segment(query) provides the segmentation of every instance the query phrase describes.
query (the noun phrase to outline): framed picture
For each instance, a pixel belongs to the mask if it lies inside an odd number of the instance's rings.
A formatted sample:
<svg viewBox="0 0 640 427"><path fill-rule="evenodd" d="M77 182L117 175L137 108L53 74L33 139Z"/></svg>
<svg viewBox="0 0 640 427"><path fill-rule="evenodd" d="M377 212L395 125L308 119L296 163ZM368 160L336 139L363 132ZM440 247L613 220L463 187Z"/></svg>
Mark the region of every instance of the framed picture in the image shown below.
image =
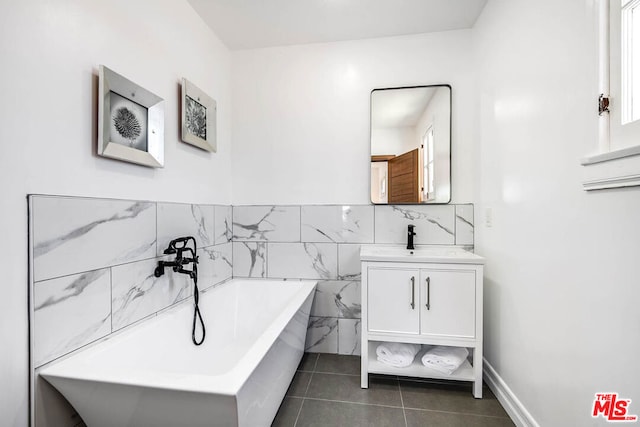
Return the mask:
<svg viewBox="0 0 640 427"><path fill-rule="evenodd" d="M215 100L207 95L203 91L187 80L183 78L182 81L181 135L183 141L205 150L212 152L216 152L217 148L216 141L216 113L217 105Z"/></svg>
<svg viewBox="0 0 640 427"><path fill-rule="evenodd" d="M164 167L164 108L163 99L139 86L101 64L99 72L98 131L98 155L152 167Z"/></svg>

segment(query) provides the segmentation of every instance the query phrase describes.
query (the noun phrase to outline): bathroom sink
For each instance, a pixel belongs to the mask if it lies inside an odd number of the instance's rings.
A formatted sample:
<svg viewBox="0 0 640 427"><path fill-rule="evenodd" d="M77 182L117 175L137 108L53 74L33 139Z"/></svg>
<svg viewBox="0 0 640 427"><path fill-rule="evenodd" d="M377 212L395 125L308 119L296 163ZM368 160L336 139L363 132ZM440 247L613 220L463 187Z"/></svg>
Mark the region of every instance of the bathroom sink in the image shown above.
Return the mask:
<svg viewBox="0 0 640 427"><path fill-rule="evenodd" d="M484 258L459 247L451 246L419 246L412 250L408 250L404 245L362 245L360 253L360 260L365 261L415 262L440 263L473 264L484 264Z"/></svg>

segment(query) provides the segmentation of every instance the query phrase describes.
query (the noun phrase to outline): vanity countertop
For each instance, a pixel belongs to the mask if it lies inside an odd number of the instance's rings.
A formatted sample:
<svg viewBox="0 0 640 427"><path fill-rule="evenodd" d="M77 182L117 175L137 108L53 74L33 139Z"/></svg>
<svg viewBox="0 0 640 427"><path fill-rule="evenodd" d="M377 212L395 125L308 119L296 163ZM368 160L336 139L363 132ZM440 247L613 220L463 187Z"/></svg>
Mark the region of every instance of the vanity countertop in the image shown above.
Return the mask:
<svg viewBox="0 0 640 427"><path fill-rule="evenodd" d="M484 258L471 252L467 251L462 248L453 246L418 246L412 250L408 250L404 245L362 245L360 253L360 257L361 261L413 262L439 263L456 264L484 264Z"/></svg>

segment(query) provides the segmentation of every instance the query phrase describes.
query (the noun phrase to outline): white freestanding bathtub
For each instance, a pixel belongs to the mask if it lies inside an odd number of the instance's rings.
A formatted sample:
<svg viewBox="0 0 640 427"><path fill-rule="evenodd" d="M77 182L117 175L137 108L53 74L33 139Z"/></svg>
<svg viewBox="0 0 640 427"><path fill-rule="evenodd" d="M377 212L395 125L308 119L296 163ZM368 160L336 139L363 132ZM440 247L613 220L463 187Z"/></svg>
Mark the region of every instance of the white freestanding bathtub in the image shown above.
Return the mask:
<svg viewBox="0 0 640 427"><path fill-rule="evenodd" d="M43 368L39 373L65 396L89 427L143 426L270 426L303 354L308 320L316 283L310 281L236 280L221 285L201 295L200 307L206 326L206 341L199 347L191 342L193 303L184 303L100 343Z"/></svg>

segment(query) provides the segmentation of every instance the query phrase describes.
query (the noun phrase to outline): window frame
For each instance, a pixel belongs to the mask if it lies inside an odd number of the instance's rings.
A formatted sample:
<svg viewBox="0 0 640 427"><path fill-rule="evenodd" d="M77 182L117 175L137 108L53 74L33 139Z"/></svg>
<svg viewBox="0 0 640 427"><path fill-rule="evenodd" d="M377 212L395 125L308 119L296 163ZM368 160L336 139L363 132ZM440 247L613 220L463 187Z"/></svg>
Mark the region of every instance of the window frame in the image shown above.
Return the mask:
<svg viewBox="0 0 640 427"><path fill-rule="evenodd" d="M435 165L435 137L433 124L430 124L422 137L423 159L423 174L422 191L423 201L435 200L435 173L434 169Z"/></svg>
<svg viewBox="0 0 640 427"><path fill-rule="evenodd" d="M640 145L625 146L621 147L617 139L613 145L611 138L611 109L618 108L615 103L609 108L604 108L605 104L600 103L598 141L598 153L584 157L580 162L584 167L583 189L588 191L633 186L640 186ZM612 38L616 41L622 38L611 31L620 31L620 27L610 25L610 1L622 1L620 0L599 0L597 13L598 19L598 56L599 68L598 91L600 98L605 98L608 102L611 95L611 69L615 72L621 70L621 64L613 61L621 61L620 56L612 47L611 42ZM640 120L636 124L640 130ZM640 139L640 131L638 131L638 139ZM613 115L618 117L618 111ZM613 136L617 135L615 128ZM619 147L612 148L615 144Z"/></svg>

